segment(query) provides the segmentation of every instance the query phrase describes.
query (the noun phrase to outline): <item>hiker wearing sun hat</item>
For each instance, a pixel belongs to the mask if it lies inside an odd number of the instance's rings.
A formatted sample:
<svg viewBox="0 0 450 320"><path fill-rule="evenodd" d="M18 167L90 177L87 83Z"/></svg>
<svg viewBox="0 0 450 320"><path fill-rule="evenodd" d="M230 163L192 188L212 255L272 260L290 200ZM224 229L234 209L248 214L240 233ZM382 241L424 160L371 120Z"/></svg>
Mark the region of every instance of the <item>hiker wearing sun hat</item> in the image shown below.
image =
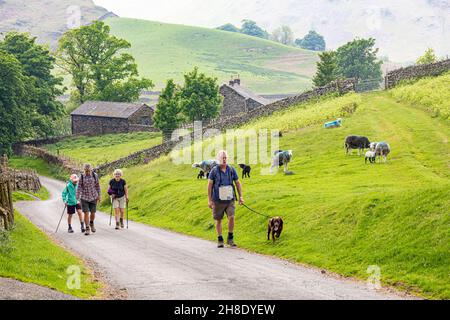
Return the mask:
<svg viewBox="0 0 450 320"><path fill-rule="evenodd" d="M67 207L68 219L68 232L73 233L72 225L71 224L72 220L72 216L77 212L80 221L81 227L81 231L83 234L86 230L85 229L84 222L83 213L81 209L81 205L78 202L76 196L78 185L79 179L76 174L72 174L68 182L67 183L66 187L62 193L62 198Z"/></svg>

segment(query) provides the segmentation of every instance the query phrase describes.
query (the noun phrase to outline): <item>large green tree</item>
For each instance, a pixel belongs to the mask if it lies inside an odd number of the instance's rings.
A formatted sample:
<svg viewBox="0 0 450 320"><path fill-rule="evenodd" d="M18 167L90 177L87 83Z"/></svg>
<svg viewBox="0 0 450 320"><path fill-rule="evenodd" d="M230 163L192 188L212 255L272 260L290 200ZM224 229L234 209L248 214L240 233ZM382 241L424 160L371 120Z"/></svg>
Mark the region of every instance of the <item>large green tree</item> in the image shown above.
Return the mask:
<svg viewBox="0 0 450 320"><path fill-rule="evenodd" d="M182 118L180 112L178 90L176 85L172 79L167 81L166 87L162 90L156 109L153 119L156 128L160 129L163 133L164 139L168 139L171 135L174 130L178 128L178 127L182 121Z"/></svg>
<svg viewBox="0 0 450 320"><path fill-rule="evenodd" d="M184 75L184 86L180 89L179 98L180 107L181 111L188 121L204 120L214 119L219 113L222 103L222 98L219 91L219 87L217 82L217 78L212 78L207 76L203 73L199 73L197 66L193 71Z"/></svg>
<svg viewBox="0 0 450 320"><path fill-rule="evenodd" d="M62 78L54 76L53 71L55 60L51 55L47 47L36 44L36 38L32 37L25 33L9 32L0 44L0 49L5 51L15 56L22 66L23 74L26 77L28 102L28 110L34 114L31 118L31 125L34 132L33 135L37 137L44 137L57 134L59 129L55 124L60 120L65 113L63 104L56 100L63 93L62 86Z"/></svg>
<svg viewBox="0 0 450 320"><path fill-rule="evenodd" d="M332 51L323 52L318 55L320 59L317 63L317 69L316 74L313 79L313 82L316 87L324 86L329 83L337 79L338 77L337 70L337 66L335 57L336 53Z"/></svg>
<svg viewBox="0 0 450 320"><path fill-rule="evenodd" d="M219 27L216 28L219 30L221 30L230 32L234 32L239 33L240 31L240 29L232 24L230 23L228 23Z"/></svg>
<svg viewBox="0 0 450 320"><path fill-rule="evenodd" d="M433 63L437 61L437 58L435 54L434 49L430 48L428 48L424 54L423 56L419 57L417 61L416 62L417 65L428 64L429 64Z"/></svg>
<svg viewBox="0 0 450 320"><path fill-rule="evenodd" d="M271 39L274 41L281 43L285 45L292 45L294 40L294 34L292 30L289 26L285 25L283 25L273 31Z"/></svg>
<svg viewBox="0 0 450 320"><path fill-rule="evenodd" d="M122 52L132 46L126 40L118 38L110 34L110 27L99 20L89 25L67 31L60 39L57 54L59 65L72 76L73 84L76 89L75 98L81 103L87 100L101 100L123 102L131 102L139 99L140 90L152 88L154 84L148 79L139 77L137 66L134 59L129 53Z"/></svg>
<svg viewBox="0 0 450 320"><path fill-rule="evenodd" d="M357 39L346 44L337 49L336 53L337 73L344 78L355 78L358 80L369 80L373 82L374 87L378 86L378 82L382 82L382 72L381 68L382 62L377 58L378 48L375 48L375 39L371 38L367 39Z"/></svg>
<svg viewBox="0 0 450 320"><path fill-rule="evenodd" d="M11 153L11 144L27 137L31 134L31 126L29 113L27 109L29 104L27 90L30 86L25 85L27 80L23 73L23 67L15 56L3 50L0 50L0 154Z"/></svg>
<svg viewBox="0 0 450 320"><path fill-rule="evenodd" d="M243 20L242 22L241 33L248 35L257 37L265 39L269 39L269 33L257 25L255 21L249 20Z"/></svg>
<svg viewBox="0 0 450 320"><path fill-rule="evenodd" d="M326 43L324 37L312 29L303 39L296 39L295 42L296 45L304 49L316 51L324 51L326 48Z"/></svg>

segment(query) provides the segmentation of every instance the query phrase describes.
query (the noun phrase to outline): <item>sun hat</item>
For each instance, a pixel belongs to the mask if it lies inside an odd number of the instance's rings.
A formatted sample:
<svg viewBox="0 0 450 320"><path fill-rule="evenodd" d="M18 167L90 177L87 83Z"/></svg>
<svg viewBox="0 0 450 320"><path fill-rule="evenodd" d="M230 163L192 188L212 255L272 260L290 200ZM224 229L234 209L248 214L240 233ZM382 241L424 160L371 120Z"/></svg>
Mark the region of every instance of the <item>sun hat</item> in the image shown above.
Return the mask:
<svg viewBox="0 0 450 320"><path fill-rule="evenodd" d="M70 180L75 183L79 181L79 179L77 175L75 174L73 174L70 176Z"/></svg>

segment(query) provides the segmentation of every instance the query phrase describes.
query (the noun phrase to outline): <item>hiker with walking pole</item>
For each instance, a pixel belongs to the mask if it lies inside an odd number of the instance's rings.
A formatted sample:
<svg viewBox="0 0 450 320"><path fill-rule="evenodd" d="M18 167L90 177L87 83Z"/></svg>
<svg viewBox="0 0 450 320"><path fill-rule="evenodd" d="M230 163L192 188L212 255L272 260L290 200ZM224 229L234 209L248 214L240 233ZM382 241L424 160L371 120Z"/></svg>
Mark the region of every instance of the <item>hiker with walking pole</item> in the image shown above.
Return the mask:
<svg viewBox="0 0 450 320"><path fill-rule="evenodd" d="M124 215L125 207L127 210L127 229L128 227L128 188L124 179L122 179L123 173L121 169L116 169L113 174L114 178L110 180L108 193L112 200L112 208L114 209L116 224L115 230L119 230L120 228L124 229Z"/></svg>
<svg viewBox="0 0 450 320"><path fill-rule="evenodd" d="M84 233L85 231L83 212L82 213L81 207L76 197L79 179L76 174L72 174L69 181L68 181L66 186L62 193L62 199L67 209L68 217L68 233L74 233L72 226L72 218L76 211L81 225L81 232Z"/></svg>
<svg viewBox="0 0 450 320"><path fill-rule="evenodd" d="M101 193L98 175L92 170L92 166L89 164L84 164L84 173L81 175L76 195L77 199L81 202L82 211L84 212L85 224L85 235L89 235L91 231L95 234L96 230L94 223L97 206L101 201Z"/></svg>
<svg viewBox="0 0 450 320"><path fill-rule="evenodd" d="M239 204L243 206L244 202L242 188L239 178L235 169L227 164L227 158L228 156L226 151L220 151L217 156L217 160L219 165L213 168L209 175L208 188L208 203L209 207L212 211L213 217L216 222L216 229L218 237L218 248L224 248L224 240L222 234L222 221L225 212L227 214L228 222L228 231L227 244L231 247L236 247L234 241L235 203L233 203L237 200L235 186L235 184L239 195Z"/></svg>

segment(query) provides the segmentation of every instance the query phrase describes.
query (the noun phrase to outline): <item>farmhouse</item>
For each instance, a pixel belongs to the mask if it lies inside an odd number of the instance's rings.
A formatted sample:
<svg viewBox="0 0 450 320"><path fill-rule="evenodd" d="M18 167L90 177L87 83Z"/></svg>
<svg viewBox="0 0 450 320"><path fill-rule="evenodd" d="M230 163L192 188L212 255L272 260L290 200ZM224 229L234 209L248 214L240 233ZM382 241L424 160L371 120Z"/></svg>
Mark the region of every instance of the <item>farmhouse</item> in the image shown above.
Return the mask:
<svg viewBox="0 0 450 320"><path fill-rule="evenodd" d="M72 134L77 134L98 135L110 133L123 133L139 131L157 131L153 125L153 118L155 107L142 103L122 103L98 101L89 101L84 103L78 108L71 113L71 118Z"/></svg>
<svg viewBox="0 0 450 320"><path fill-rule="evenodd" d="M241 113L245 113L259 107L264 106L272 102L269 100L255 94L251 92L247 89L242 86L241 85L240 79L234 79L229 82L229 84L225 84L221 86L220 91L221 95L224 97L223 106L221 113L222 116L232 116Z"/></svg>

